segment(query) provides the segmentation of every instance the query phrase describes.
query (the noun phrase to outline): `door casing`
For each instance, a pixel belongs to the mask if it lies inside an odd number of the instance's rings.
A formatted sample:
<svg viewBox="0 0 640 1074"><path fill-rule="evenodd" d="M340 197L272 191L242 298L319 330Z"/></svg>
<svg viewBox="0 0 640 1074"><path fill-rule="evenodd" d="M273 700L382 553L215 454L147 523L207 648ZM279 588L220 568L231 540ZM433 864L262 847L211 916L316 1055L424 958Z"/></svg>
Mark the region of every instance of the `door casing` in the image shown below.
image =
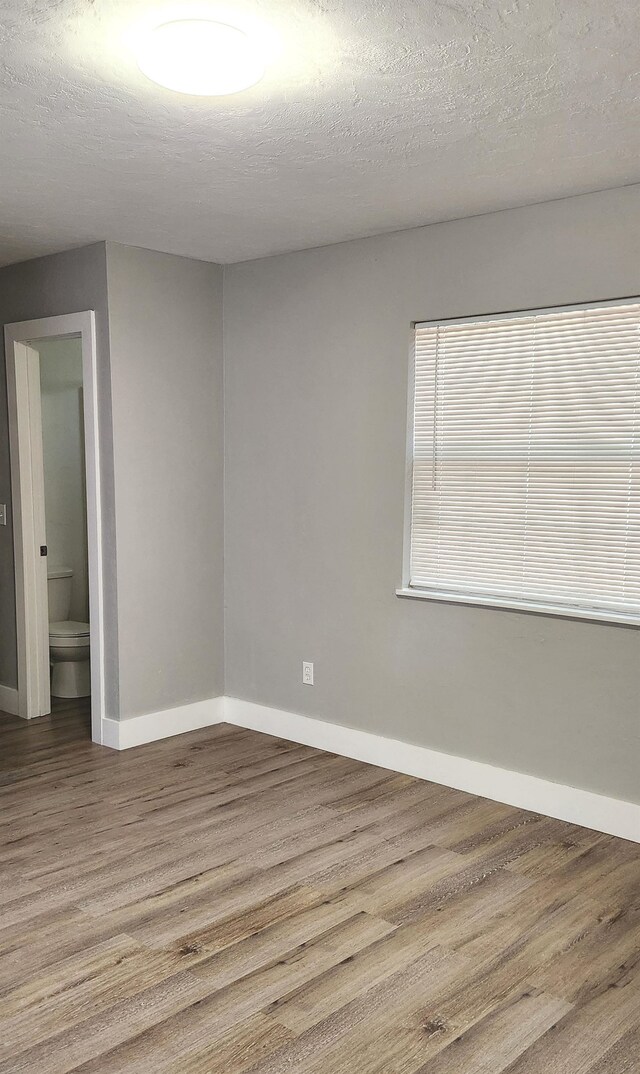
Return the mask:
<svg viewBox="0 0 640 1074"><path fill-rule="evenodd" d="M5 343L11 466L13 531L15 568L18 683L18 715L28 719L50 712L49 645L47 578L47 558L41 554L41 546L46 544L39 355L33 345L39 340L80 338L82 350L88 545L91 674L92 739L101 744L105 689L103 572L96 336L94 310L5 325Z"/></svg>

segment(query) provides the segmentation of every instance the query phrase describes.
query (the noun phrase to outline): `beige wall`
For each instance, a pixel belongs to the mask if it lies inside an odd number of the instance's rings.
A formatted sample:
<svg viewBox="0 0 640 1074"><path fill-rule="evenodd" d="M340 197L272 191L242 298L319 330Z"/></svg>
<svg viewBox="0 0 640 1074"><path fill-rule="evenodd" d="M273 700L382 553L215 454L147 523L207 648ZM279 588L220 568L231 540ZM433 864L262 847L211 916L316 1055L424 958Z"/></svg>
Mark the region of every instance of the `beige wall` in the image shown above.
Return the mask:
<svg viewBox="0 0 640 1074"><path fill-rule="evenodd" d="M225 271L226 617L226 693L639 802L640 633L634 629L505 611L398 599L393 592L401 580L408 352L411 322L640 294L640 187L631 187L228 267ZM301 686L301 660L315 661L316 686Z"/></svg>

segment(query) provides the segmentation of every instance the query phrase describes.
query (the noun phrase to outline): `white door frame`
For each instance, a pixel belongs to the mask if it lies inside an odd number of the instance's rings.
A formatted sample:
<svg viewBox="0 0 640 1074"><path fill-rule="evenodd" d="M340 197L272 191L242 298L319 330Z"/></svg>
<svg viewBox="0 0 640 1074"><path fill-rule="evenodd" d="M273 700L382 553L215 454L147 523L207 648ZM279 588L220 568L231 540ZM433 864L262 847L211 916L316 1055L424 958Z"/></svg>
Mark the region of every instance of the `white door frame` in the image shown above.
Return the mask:
<svg viewBox="0 0 640 1074"><path fill-rule="evenodd" d="M50 712L48 608L46 558L40 555L40 546L46 543L44 532L44 484L38 355L31 344L44 339L80 337L82 350L87 504L91 678L92 739L101 744L105 704L102 532L95 315L92 310L5 325L5 343L11 464L13 529L14 539L18 673L18 714L27 719Z"/></svg>

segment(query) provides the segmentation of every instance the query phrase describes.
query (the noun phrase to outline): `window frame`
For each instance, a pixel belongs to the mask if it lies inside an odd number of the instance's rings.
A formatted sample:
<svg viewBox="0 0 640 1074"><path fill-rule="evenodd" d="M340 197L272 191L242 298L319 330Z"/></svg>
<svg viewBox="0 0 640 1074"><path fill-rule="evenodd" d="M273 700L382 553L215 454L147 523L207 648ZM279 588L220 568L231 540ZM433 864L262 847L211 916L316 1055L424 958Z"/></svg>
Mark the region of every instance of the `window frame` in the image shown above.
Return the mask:
<svg viewBox="0 0 640 1074"><path fill-rule="evenodd" d="M633 614L602 608L541 602L467 592L463 590L449 590L414 586L410 584L411 540L413 501L413 467L415 388L415 329L422 326L431 327L477 323L561 312L574 312L590 309L640 304L640 295L632 295L619 298L506 311L458 317L426 319L411 321L410 328L405 474L402 585L395 590L396 597L430 601L438 603L457 604L567 619L607 623L613 625L640 628L640 614Z"/></svg>

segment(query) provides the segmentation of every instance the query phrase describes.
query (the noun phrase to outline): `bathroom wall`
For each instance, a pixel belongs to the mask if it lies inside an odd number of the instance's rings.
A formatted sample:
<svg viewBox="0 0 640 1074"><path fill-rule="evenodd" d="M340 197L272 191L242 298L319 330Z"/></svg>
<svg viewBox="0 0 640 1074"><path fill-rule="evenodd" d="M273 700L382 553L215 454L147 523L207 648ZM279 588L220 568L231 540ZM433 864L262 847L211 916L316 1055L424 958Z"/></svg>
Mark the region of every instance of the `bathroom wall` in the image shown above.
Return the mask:
<svg viewBox="0 0 640 1074"><path fill-rule="evenodd" d="M88 588L88 561L82 377L82 347L79 339L45 341L39 344L43 450L44 462L46 530L49 568L64 566L73 569L73 577L70 619L86 623L89 617Z"/></svg>

